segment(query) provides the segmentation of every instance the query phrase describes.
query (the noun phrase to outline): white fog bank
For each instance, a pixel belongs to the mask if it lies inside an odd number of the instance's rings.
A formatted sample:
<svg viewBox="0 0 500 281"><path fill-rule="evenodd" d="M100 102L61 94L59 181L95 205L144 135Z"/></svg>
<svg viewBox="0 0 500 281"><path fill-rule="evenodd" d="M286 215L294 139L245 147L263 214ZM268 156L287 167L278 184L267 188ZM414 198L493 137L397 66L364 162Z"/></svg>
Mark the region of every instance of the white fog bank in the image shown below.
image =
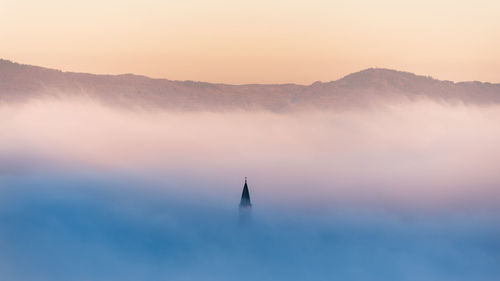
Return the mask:
<svg viewBox="0 0 500 281"><path fill-rule="evenodd" d="M135 177L151 180L159 188L175 188L175 192L188 194L236 195L239 191L235 186L245 175L252 181L254 199L267 204L278 204L292 201L302 203L369 204L396 207L415 207L478 206L498 203L500 199L500 175L499 171L500 147L500 106L485 107L442 104L425 100L387 105L365 111L359 110L337 112L311 111L283 114L251 111L174 113L165 111L148 112L109 108L89 100L39 100L13 106L4 105L0 107L0 176L7 179L33 174L51 174L88 171L119 176Z"/></svg>

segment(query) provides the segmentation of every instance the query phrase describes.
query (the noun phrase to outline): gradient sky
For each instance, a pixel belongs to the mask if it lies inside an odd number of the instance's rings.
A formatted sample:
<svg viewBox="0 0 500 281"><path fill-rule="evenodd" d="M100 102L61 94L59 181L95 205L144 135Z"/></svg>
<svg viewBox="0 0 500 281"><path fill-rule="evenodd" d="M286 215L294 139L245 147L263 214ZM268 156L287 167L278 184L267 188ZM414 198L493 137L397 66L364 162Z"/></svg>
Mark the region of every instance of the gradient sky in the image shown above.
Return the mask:
<svg viewBox="0 0 500 281"><path fill-rule="evenodd" d="M150 0L106 1L20 0L14 1L0 0L0 57L20 62L71 71L99 73L135 73L170 79L234 83L270 83L279 82L310 83L317 80L328 81L337 79L349 73L370 67L387 67L450 80L475 80L500 82L500 20L500 2L491 0L465 1L402 1L390 0L368 1L325 1L321 0L299 1L269 0L237 1L222 0L206 1L197 0L169 1Z"/></svg>

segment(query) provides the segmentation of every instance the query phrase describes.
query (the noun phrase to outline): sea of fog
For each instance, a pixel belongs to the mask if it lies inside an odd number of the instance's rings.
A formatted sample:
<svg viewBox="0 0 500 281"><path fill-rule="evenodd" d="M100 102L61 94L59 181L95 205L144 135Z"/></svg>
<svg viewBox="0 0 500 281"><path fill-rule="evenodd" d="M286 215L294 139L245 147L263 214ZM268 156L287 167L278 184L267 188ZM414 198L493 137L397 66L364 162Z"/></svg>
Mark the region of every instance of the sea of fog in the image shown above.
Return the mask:
<svg viewBox="0 0 500 281"><path fill-rule="evenodd" d="M17 104L0 104L0 280L279 280L498 280L500 270L500 107L441 103L427 100L387 103L371 107L332 111L309 110L279 113L258 111L189 112L118 108L103 105L88 99L43 99ZM249 221L239 222L238 208L244 177L247 177L253 206Z"/></svg>

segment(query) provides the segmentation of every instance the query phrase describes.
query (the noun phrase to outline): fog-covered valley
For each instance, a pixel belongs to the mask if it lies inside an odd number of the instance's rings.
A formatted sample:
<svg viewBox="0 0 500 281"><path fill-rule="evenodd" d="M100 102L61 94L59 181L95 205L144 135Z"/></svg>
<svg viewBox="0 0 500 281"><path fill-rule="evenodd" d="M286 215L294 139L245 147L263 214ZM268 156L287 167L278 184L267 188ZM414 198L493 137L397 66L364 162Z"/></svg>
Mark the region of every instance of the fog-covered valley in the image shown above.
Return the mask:
<svg viewBox="0 0 500 281"><path fill-rule="evenodd" d="M430 97L432 92L412 96L394 93L380 98L373 90L368 104L360 94L357 106L325 106L301 104L299 110L279 110L265 106L232 106L220 108L198 104L196 110L179 107L117 106L86 92L50 94L33 92L25 99L7 99L4 91L0 105L0 271L5 280L393 280L497 280L500 255L500 223L498 216L500 197L500 145L500 106L495 101L497 95L485 102ZM238 208L244 177L247 177L253 205L250 223L238 224Z"/></svg>

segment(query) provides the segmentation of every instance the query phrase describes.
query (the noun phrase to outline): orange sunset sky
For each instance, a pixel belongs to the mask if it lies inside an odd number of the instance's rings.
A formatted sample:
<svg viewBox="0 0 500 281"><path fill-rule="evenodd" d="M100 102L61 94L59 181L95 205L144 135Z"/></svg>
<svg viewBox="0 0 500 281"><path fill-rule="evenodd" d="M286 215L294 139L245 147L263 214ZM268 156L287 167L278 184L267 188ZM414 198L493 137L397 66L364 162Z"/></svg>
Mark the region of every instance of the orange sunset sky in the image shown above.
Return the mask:
<svg viewBox="0 0 500 281"><path fill-rule="evenodd" d="M219 0L208 1L194 0L172 1L167 0L75 1L51 0L40 1L24 0L0 0L0 58L69 71L118 74L123 73L135 73L154 77L178 80L193 80L239 84L246 83L293 83L308 84L318 80L326 81L335 80L349 73L371 67L381 67L397 69L454 81L469 80L500 82L500 1L490 0L462 1L401 1L391 0L369 1L353 0L345 1Z"/></svg>

